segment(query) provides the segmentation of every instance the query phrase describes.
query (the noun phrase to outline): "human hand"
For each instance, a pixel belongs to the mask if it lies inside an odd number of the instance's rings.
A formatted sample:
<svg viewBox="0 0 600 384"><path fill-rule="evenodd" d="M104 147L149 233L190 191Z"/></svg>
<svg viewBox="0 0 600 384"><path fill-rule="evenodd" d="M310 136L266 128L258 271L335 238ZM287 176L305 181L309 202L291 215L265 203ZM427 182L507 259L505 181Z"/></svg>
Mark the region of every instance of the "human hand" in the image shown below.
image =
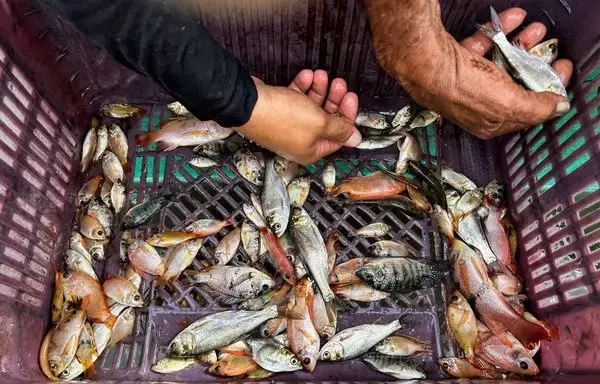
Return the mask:
<svg viewBox="0 0 600 384"><path fill-rule="evenodd" d="M344 146L355 147L363 140L353 124L358 110L358 97L353 92L348 92L345 81L341 79L334 79L328 92L328 77L325 71L302 70L288 88L265 85L261 80L254 78L258 93L258 100L248 123L236 129L239 133L289 160L304 164L310 164Z"/></svg>
<svg viewBox="0 0 600 384"><path fill-rule="evenodd" d="M493 47L493 43L479 31L459 44L456 40L445 31L441 21L438 0L365 0L371 26L377 57L381 66L400 82L410 95L420 104L437 112L480 138L487 139L526 128L567 113L570 107L568 100L556 94L548 92L535 93L527 90L514 82L510 76L501 70L494 63L482 57ZM540 42L547 30L542 23L532 23L517 35L516 39L527 49ZM501 13L500 17L505 33L509 33L521 25L526 15L525 11L519 8L511 8ZM569 60L558 60L552 65L566 86L571 76L574 67Z"/></svg>

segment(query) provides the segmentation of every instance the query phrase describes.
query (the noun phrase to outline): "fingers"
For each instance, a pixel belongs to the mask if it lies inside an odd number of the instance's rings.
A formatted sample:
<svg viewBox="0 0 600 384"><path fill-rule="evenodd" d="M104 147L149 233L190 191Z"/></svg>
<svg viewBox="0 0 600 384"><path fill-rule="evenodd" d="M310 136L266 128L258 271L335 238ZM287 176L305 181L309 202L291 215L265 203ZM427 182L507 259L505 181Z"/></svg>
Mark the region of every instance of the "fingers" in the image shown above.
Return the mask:
<svg viewBox="0 0 600 384"><path fill-rule="evenodd" d="M337 78L332 81L331 85L327 99L323 108L330 113L334 113L338 112L339 107L344 97L347 93L347 88L346 81L340 78Z"/></svg>
<svg viewBox="0 0 600 384"><path fill-rule="evenodd" d="M493 47L493 42L480 31L477 31L471 36L465 39L461 43L461 45L471 51L481 56L485 55ZM526 16L526 11L520 8L510 8L500 13L499 17L505 33L508 34L517 28L524 20ZM489 22L484 25L491 26L491 22Z"/></svg>
<svg viewBox="0 0 600 384"><path fill-rule="evenodd" d="M573 63L569 60L565 59L561 59L554 62L552 66L559 76L564 86L567 86L569 82L573 72Z"/></svg>
<svg viewBox="0 0 600 384"><path fill-rule="evenodd" d="M540 43L543 39L546 34L547 30L544 24L538 22L534 22L526 27L523 31L519 32L513 40L516 44L517 43L527 50Z"/></svg>
<svg viewBox="0 0 600 384"><path fill-rule="evenodd" d="M338 110L339 114L343 116L352 122L356 120L356 118L358 111L359 102L357 94L353 92L347 92L344 96L341 102Z"/></svg>
<svg viewBox="0 0 600 384"><path fill-rule="evenodd" d="M341 117L333 116L329 116L329 120L325 130L322 135L322 138L349 147L356 147L362 140L362 136L350 120Z"/></svg>
<svg viewBox="0 0 600 384"><path fill-rule="evenodd" d="M556 117L566 114L570 108L570 103L567 99L557 94L550 92L533 92L520 89L521 96L513 98L513 103L515 110L515 120L530 125L535 125Z"/></svg>
<svg viewBox="0 0 600 384"><path fill-rule="evenodd" d="M303 93L306 93L310 88L313 82L314 72L309 69L304 69L298 73L292 82L289 86L290 89Z"/></svg>
<svg viewBox="0 0 600 384"><path fill-rule="evenodd" d="M309 98L314 101L317 105L321 106L325 100L327 95L328 81L328 75L326 71L322 70L316 70L314 74L312 85L308 93Z"/></svg>

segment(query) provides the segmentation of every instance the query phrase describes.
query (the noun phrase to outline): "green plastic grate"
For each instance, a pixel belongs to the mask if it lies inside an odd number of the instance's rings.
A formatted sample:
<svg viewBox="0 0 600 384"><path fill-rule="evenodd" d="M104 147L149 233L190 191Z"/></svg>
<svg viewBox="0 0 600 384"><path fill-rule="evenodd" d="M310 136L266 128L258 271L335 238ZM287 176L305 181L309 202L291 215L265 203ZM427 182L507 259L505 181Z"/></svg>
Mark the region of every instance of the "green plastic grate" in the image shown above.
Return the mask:
<svg viewBox="0 0 600 384"><path fill-rule="evenodd" d="M559 119L554 125L554 130L556 131L563 127L567 122L577 114L577 107L572 107L569 112Z"/></svg>
<svg viewBox="0 0 600 384"><path fill-rule="evenodd" d="M570 174L576 170L589 161L591 157L590 157L589 153L586 152L569 165L566 169L566 175Z"/></svg>
<svg viewBox="0 0 600 384"><path fill-rule="evenodd" d="M577 202L584 199L589 196L596 192L600 189L600 184L596 181L594 181L594 182L585 187L584 189L574 195L573 198L574 202Z"/></svg>
<svg viewBox="0 0 600 384"><path fill-rule="evenodd" d="M584 137L580 137L580 138L570 145L564 150L561 153L562 159L564 160L568 158L570 156L577 150L582 147L585 143L586 142Z"/></svg>

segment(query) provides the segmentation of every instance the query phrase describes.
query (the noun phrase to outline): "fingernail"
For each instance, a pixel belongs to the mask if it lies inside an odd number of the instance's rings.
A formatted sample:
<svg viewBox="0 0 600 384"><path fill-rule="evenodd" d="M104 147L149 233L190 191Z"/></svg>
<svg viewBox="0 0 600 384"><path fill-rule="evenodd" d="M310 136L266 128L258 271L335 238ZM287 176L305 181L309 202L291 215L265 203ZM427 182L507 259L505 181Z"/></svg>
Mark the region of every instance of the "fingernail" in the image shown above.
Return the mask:
<svg viewBox="0 0 600 384"><path fill-rule="evenodd" d="M558 103L556 108L556 112L555 116L562 116L569 112L570 108L570 102L568 101L563 101Z"/></svg>
<svg viewBox="0 0 600 384"><path fill-rule="evenodd" d="M344 146L351 147L355 147L359 145L362 141L362 137L360 133L355 129L353 133L349 139L344 143Z"/></svg>

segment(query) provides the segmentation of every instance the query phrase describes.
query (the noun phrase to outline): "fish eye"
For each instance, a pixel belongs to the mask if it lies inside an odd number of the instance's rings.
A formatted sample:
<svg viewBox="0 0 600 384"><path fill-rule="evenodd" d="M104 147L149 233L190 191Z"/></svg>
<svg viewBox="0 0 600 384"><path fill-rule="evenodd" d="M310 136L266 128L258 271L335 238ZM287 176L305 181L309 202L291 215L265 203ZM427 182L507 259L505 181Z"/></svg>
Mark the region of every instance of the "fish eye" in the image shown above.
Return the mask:
<svg viewBox="0 0 600 384"><path fill-rule="evenodd" d="M296 365L299 364L299 360L295 357L292 357L290 361L290 362L292 365Z"/></svg>
<svg viewBox="0 0 600 384"><path fill-rule="evenodd" d="M444 369L448 369L449 368L449 364L447 362L444 362L443 364L442 362L442 366Z"/></svg>
<svg viewBox="0 0 600 384"><path fill-rule="evenodd" d="M274 226L275 231L279 231L281 228L281 227L280 223L275 223Z"/></svg>
<svg viewBox="0 0 600 384"><path fill-rule="evenodd" d="M97 233L98 236L103 236L103 231L102 230L98 230Z"/></svg>
<svg viewBox="0 0 600 384"><path fill-rule="evenodd" d="M221 367L220 365L216 365L214 368L215 372L218 372L216 373L220 372Z"/></svg>
<svg viewBox="0 0 600 384"><path fill-rule="evenodd" d="M137 301L139 301L141 299L140 295L135 294L137 295L134 296L134 300Z"/></svg>
<svg viewBox="0 0 600 384"><path fill-rule="evenodd" d="M291 277L292 276L288 273L285 273L284 278L286 279L290 279Z"/></svg>
<svg viewBox="0 0 600 384"><path fill-rule="evenodd" d="M309 365L311 363L311 359L309 357L305 357L303 360L304 365Z"/></svg>
<svg viewBox="0 0 600 384"><path fill-rule="evenodd" d="M270 336L270 332L266 329L265 329L262 331L263 337L268 337Z"/></svg>
<svg viewBox="0 0 600 384"><path fill-rule="evenodd" d="M264 291L267 291L269 289L269 285L267 284L263 284L261 288L263 292Z"/></svg>
<svg viewBox="0 0 600 384"><path fill-rule="evenodd" d="M529 366L528 365L525 361L521 361L520 363L520 367L525 370L528 369Z"/></svg>
<svg viewBox="0 0 600 384"><path fill-rule="evenodd" d="M69 375L69 371L68 368L64 370L62 374L63 376L67 376Z"/></svg>
<svg viewBox="0 0 600 384"><path fill-rule="evenodd" d="M326 350L323 354L324 358L328 358L330 357L330 353L327 351Z"/></svg>
<svg viewBox="0 0 600 384"><path fill-rule="evenodd" d="M458 296L454 295L451 297L451 301L453 302L457 302L458 300Z"/></svg>
<svg viewBox="0 0 600 384"><path fill-rule="evenodd" d="M58 367L57 366L55 363L51 363L50 366L51 369L54 370Z"/></svg>
<svg viewBox="0 0 600 384"><path fill-rule="evenodd" d="M549 49L553 52L555 51L557 47L556 44L553 43L549 45Z"/></svg>
<svg viewBox="0 0 600 384"><path fill-rule="evenodd" d="M366 280L371 281L373 280L373 276L371 274L367 274L365 277Z"/></svg>

